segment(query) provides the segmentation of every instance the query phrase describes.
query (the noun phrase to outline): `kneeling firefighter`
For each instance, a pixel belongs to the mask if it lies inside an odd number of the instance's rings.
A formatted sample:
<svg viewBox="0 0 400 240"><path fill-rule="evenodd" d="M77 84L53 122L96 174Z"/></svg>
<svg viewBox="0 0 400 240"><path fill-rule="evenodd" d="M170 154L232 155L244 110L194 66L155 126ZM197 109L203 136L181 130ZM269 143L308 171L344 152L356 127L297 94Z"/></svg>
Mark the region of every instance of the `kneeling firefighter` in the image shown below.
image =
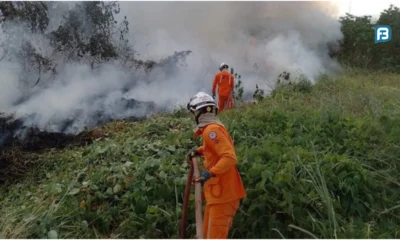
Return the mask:
<svg viewBox="0 0 400 240"><path fill-rule="evenodd" d="M230 135L224 126L217 118L218 109L212 97L204 92L200 92L191 98L187 106L188 110L194 115L197 126L197 130L195 133L195 137L202 135L203 142L203 146L196 149L191 150L187 156L190 161L192 157L199 156L203 156L204 160L203 164L204 168L199 178L193 181L200 182L204 189L204 197L206 201L206 206L203 223L203 230L204 238L220 239L227 238L230 227L231 228L233 220L240 203L240 199L246 197L246 192L237 168L237 159L232 139Z"/></svg>

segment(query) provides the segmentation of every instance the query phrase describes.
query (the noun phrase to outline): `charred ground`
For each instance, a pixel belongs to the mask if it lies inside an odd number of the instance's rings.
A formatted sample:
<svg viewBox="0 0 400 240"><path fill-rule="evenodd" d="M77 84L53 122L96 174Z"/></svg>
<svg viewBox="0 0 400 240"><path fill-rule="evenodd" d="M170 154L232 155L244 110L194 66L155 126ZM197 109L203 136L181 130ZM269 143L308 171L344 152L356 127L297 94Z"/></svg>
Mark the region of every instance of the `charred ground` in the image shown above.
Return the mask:
<svg viewBox="0 0 400 240"><path fill-rule="evenodd" d="M71 133L44 131L34 126L26 126L24 123L24 118L17 118L13 115L8 115L4 113L0 113L0 184L9 184L19 180L28 172L33 168L40 165L40 160L39 155L51 149L60 150L73 147L77 147L89 145L96 139L103 138L105 135L101 128L102 125L115 120L134 121L134 122L146 119L146 116L131 116L123 119L119 119L107 116L100 112L97 112L93 128L75 134ZM121 99L121 106L127 109L144 108L150 113L157 110L156 105L152 102L143 102L133 99ZM73 122L66 120L64 129L67 129Z"/></svg>

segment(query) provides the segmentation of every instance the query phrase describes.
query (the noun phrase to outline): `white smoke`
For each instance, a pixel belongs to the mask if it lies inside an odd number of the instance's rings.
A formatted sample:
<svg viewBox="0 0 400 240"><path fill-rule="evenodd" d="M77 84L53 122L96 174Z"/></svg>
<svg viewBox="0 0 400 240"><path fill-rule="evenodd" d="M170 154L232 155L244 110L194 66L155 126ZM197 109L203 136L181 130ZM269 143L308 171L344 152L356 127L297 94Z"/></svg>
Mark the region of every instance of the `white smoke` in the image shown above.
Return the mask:
<svg viewBox="0 0 400 240"><path fill-rule="evenodd" d="M267 86L275 81L280 72L285 70L292 71L299 69L313 81L322 73L327 73L334 69L338 66L328 56L327 43L335 42L342 37L338 20L334 15L339 10L332 2L323 2L157 2L125 2L121 3L123 15L127 15L130 22L133 27L132 37L136 42L135 49L144 54L167 54L169 49L181 50L189 47L194 53L189 60L189 72L196 73L191 77L198 81L197 76L203 71L206 75L201 78L202 86L209 92L214 74L221 62L226 62L243 76L246 90L252 92L256 84ZM258 71L253 68L256 63Z"/></svg>
<svg viewBox="0 0 400 240"><path fill-rule="evenodd" d="M3 60L0 65L0 112L14 112L19 116L36 114L25 121L25 125L35 125L42 129L54 131L78 132L95 121L96 113L100 111L111 117L123 117L146 114L145 109L128 110L117 105L120 98L132 98L142 101L151 101L164 108L171 109L187 101L189 97L199 91L211 92L212 81L221 62L226 62L242 76L243 86L246 94L254 92L256 83L260 87L268 90L282 71L294 72L299 69L314 82L321 73L328 73L336 69L337 64L329 58L327 44L339 40L342 36L338 20L332 15L336 9L330 2L120 2L121 13L115 17L120 22L125 15L129 21L130 41L143 60L157 60L171 55L175 51L191 50L192 52L186 60L187 66L172 74L162 69L157 69L147 75L126 70L114 63L106 64L94 70L88 65L73 63L62 66L56 78L33 88L34 82L22 87L17 77L23 67L13 62ZM62 21L62 17L75 3L65 3L56 9L49 8L49 31L56 29ZM33 36L33 44L41 49L47 55L52 54L46 47L47 42L37 36ZM62 126L66 120L73 121L72 126L65 130ZM15 102L24 97L29 97L29 101ZM120 89L127 85L132 87L125 92Z"/></svg>

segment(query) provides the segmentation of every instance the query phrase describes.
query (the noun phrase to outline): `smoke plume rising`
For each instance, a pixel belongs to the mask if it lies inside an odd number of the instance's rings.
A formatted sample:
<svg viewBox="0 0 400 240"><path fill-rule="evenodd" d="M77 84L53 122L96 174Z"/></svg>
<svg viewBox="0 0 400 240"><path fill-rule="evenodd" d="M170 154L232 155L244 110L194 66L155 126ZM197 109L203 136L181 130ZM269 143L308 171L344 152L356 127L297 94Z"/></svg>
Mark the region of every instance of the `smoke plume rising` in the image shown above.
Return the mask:
<svg viewBox="0 0 400 240"><path fill-rule="evenodd" d="M35 81L27 78L23 82L18 75L26 69L15 61L3 59L0 65L0 112L14 113L19 117L24 116L24 123L29 126L33 125L48 131L77 132L97 124L99 118L120 118L132 116L144 116L150 109L140 106L131 109L120 103L122 98L155 103L158 109L170 110L188 100L190 96L199 91L211 92L211 84L221 62L225 62L242 76L245 94L253 94L256 85L267 90L272 89L278 75L283 71L288 71L295 75L298 68L313 81L321 74L335 71L338 67L335 61L329 58L327 44L334 43L342 37L339 21L335 17L338 8L330 2L120 2L121 13L115 16L120 23L125 15L129 22L130 42L141 59L157 61L172 55L176 51L191 50L183 66L177 68L159 67L148 73L141 71L135 72L119 66L119 62L110 62L95 69L80 62L64 64L58 61L58 74L52 79L33 87ZM77 3L64 2L62 7L55 10L49 9L49 24L48 31L54 30L64 20L60 17ZM51 54L49 43L39 34L32 36L16 31L16 38L22 37L31 39L33 45L38 46L45 55Z"/></svg>

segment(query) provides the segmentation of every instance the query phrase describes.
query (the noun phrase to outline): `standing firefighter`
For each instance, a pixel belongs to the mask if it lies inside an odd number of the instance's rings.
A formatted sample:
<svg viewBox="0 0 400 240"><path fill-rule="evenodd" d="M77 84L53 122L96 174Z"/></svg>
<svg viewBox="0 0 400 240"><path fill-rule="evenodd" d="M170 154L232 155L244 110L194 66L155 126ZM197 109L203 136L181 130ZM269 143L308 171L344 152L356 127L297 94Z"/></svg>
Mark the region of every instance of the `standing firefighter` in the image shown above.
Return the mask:
<svg viewBox="0 0 400 240"><path fill-rule="evenodd" d="M220 72L216 74L213 82L212 89L213 98L215 98L217 84L218 86L218 106L219 112L223 111L225 109L229 109L233 108L233 98L232 98L234 87L234 76L230 73L228 72L229 68L229 67L226 63L222 63L220 66Z"/></svg>
<svg viewBox="0 0 400 240"><path fill-rule="evenodd" d="M239 206L240 200L246 196L245 189L236 166L237 160L232 140L227 130L217 118L217 108L213 98L204 92L200 92L191 98L187 106L188 110L194 115L197 126L195 137L202 135L203 145L195 150L190 150L188 157L190 161L192 157L199 156L204 156L204 160L203 164L204 168L199 179L194 179L195 182L200 182L204 189L204 195L206 202L206 206L203 223L203 230L204 238L227 238L230 227L231 228L234 216Z"/></svg>

